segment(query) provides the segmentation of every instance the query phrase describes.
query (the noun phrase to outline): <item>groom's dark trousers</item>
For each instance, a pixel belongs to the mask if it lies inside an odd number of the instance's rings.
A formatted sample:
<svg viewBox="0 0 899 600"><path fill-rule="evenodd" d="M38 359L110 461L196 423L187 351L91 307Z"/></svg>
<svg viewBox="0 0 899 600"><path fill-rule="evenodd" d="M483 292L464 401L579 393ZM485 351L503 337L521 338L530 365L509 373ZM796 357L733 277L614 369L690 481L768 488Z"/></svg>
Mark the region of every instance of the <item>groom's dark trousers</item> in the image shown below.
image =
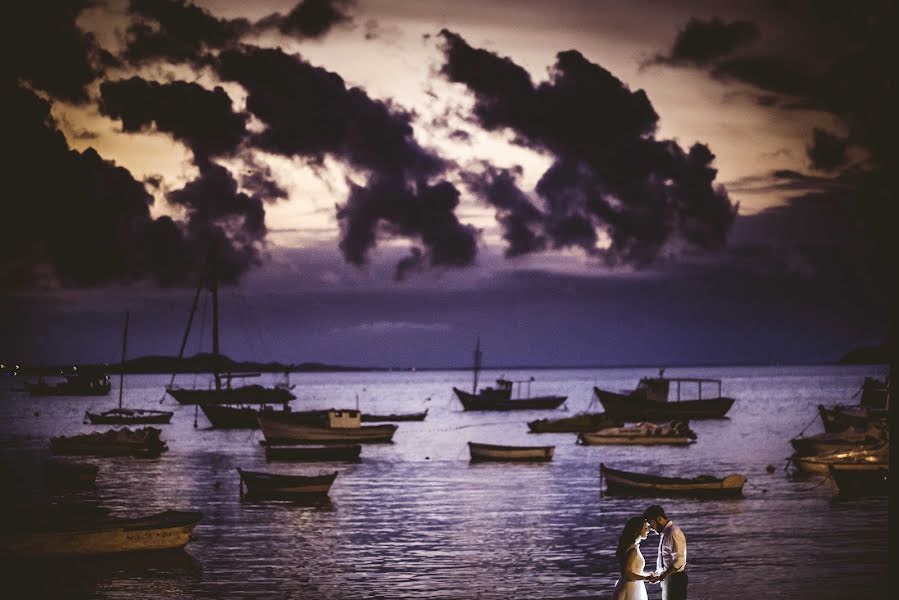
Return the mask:
<svg viewBox="0 0 899 600"><path fill-rule="evenodd" d="M688 577L686 571L674 573L665 580L666 588L663 594L663 600L686 600L687 594Z"/></svg>

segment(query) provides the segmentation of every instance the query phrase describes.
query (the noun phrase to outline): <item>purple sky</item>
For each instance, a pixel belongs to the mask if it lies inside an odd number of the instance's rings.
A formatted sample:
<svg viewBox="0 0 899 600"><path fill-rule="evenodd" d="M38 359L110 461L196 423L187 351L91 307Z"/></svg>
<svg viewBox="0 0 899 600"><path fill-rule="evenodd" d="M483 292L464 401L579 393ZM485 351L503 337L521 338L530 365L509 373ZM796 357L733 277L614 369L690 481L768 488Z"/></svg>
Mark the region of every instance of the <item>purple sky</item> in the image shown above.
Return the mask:
<svg viewBox="0 0 899 600"><path fill-rule="evenodd" d="M486 364L574 365L828 362L855 346L884 342L889 330L890 199L895 197L895 87L889 84L888 3L796 2L609 2L322 0L277 2L109 0L12 9L15 31L7 33L18 57L4 80L10 165L0 235L0 360L21 362L114 361L124 310L132 310L131 355L176 353L198 271L213 238L221 249L223 351L235 358L387 366L459 366L467 364L475 336L482 337ZM188 351L209 349L193 340Z"/></svg>

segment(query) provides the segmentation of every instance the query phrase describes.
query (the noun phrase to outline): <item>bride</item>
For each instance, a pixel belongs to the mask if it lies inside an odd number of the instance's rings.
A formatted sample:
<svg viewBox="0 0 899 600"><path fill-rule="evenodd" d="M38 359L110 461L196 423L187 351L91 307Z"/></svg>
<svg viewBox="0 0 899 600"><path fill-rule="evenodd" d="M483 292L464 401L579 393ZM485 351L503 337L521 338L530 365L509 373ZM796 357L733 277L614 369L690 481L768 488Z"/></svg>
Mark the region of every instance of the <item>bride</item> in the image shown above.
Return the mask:
<svg viewBox="0 0 899 600"><path fill-rule="evenodd" d="M649 534L649 524L641 517L633 517L627 521L619 539L616 551L616 558L619 565L621 576L615 586L613 600L647 600L648 596L644 582L646 580L653 582L658 581L653 573L644 572L645 560L640 551L639 545Z"/></svg>

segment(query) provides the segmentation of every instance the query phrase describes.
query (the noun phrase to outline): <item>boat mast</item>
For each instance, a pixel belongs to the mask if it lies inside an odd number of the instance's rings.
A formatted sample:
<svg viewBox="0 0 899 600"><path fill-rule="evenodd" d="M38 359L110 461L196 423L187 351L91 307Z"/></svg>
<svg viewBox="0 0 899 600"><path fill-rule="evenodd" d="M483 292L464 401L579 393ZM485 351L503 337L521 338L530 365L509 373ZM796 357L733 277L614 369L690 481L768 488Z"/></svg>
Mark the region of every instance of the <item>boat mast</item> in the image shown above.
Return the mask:
<svg viewBox="0 0 899 600"><path fill-rule="evenodd" d="M217 265L217 245L213 239L210 255L210 278L209 285L212 297L213 317L213 362L215 386L216 391L221 391L221 382L219 364L219 334L218 311L218 288Z"/></svg>
<svg viewBox="0 0 899 600"><path fill-rule="evenodd" d="M121 412L123 402L123 386L125 367L128 331L130 311L126 311L126 315L123 338L120 366L120 379L119 392L118 407Z"/></svg>
<svg viewBox="0 0 899 600"><path fill-rule="evenodd" d="M472 393L475 394L477 393L477 389L479 376L479 372L481 367L481 360L480 339L478 336L476 344L476 348L474 352L473 381L473 388Z"/></svg>

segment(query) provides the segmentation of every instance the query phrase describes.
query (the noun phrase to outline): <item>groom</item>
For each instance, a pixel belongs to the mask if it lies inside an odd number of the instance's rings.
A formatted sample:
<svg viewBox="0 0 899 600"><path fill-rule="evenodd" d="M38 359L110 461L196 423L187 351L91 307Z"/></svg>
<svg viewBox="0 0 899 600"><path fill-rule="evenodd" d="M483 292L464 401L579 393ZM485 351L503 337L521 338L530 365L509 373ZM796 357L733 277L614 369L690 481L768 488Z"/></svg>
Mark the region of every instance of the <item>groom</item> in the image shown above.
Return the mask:
<svg viewBox="0 0 899 600"><path fill-rule="evenodd" d="M654 504L645 510L643 517L660 537L657 560L657 577L651 581L662 583L662 600L685 600L687 596L687 589L688 579L686 571L686 539L680 528L666 516L663 507Z"/></svg>

